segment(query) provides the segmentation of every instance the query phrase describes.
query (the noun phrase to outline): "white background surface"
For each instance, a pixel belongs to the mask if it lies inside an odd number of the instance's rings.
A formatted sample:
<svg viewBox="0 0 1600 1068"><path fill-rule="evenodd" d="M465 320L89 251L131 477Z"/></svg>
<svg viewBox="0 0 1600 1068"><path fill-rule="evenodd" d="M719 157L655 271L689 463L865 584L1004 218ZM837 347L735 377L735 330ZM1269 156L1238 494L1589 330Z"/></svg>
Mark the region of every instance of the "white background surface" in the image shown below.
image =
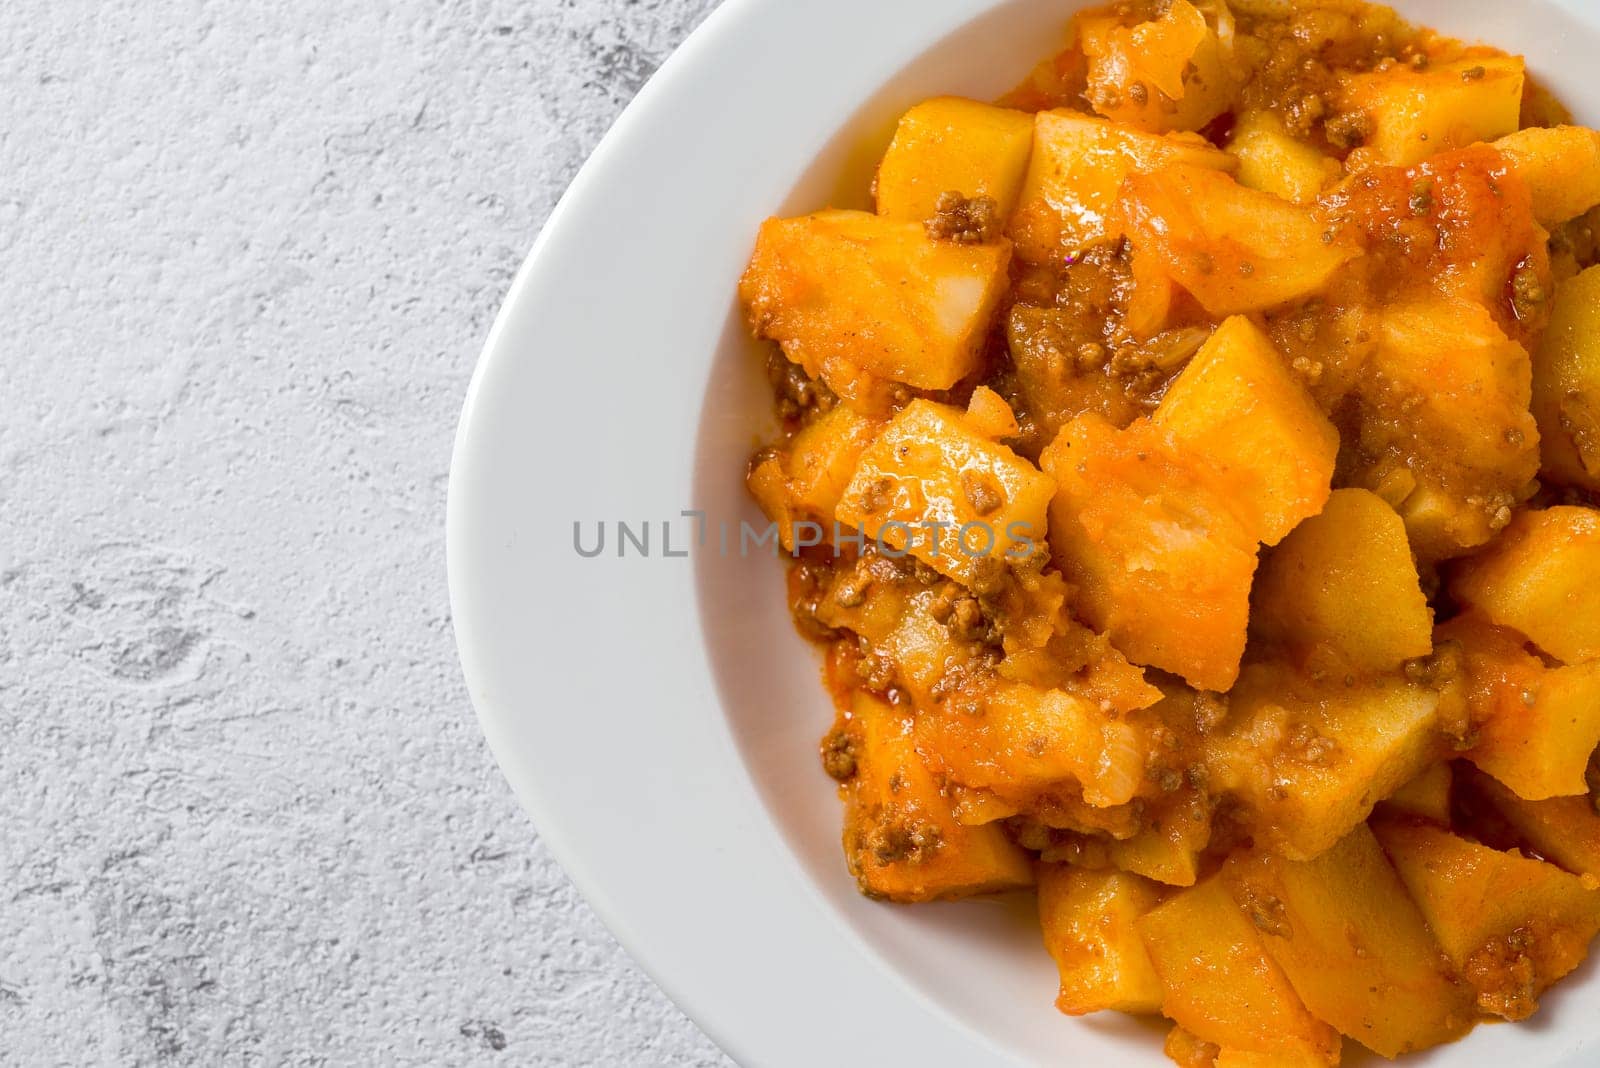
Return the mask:
<svg viewBox="0 0 1600 1068"><path fill-rule="evenodd" d="M0 6L0 691L0 1064L720 1064L722 1056L631 966L542 849L481 744L455 661L444 581L442 519L451 438L468 375L495 308L554 201L616 113L715 0L390 0L384 3L10 0Z"/></svg>

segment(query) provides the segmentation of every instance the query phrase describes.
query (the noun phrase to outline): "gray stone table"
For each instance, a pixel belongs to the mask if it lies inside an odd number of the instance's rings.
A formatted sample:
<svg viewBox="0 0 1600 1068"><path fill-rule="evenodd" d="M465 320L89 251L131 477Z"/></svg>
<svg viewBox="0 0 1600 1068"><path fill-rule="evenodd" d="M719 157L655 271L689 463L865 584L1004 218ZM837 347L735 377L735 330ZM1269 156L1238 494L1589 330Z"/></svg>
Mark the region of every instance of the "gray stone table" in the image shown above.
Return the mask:
<svg viewBox="0 0 1600 1068"><path fill-rule="evenodd" d="M10 1064L715 1064L724 1058L637 970L587 910L519 810L480 740L455 659L443 571L443 512L451 438L471 366L508 283L560 192L618 111L714 0L7 0L0 4L0 899L0 1062Z"/></svg>

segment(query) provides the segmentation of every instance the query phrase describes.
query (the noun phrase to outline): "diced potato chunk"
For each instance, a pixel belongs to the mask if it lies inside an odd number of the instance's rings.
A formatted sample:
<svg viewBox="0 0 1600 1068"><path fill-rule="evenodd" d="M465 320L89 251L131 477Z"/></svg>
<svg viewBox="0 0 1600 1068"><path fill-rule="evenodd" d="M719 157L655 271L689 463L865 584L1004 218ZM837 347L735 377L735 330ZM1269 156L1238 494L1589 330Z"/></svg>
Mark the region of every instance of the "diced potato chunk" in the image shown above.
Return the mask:
<svg viewBox="0 0 1600 1068"><path fill-rule="evenodd" d="M1537 219L1545 228L1552 228L1577 217L1600 205L1600 132L1578 126L1560 126L1553 128L1531 128L1508 134L1495 142L1493 146L1506 156L1513 170L1530 189Z"/></svg>
<svg viewBox="0 0 1600 1068"><path fill-rule="evenodd" d="M1193 166L1171 166L1155 173L1131 173L1123 186L1122 210L1126 233L1140 252L1151 255L1171 279L1193 296L1209 314L1219 317L1274 308L1321 292L1338 269L1359 254L1359 247L1341 237L1312 210L1243 186L1219 170Z"/></svg>
<svg viewBox="0 0 1600 1068"><path fill-rule="evenodd" d="M1146 806L1145 826L1130 838L1112 840L1107 846L1110 859L1118 868L1170 886L1193 886L1198 878L1203 852L1209 843L1212 832L1212 807L1201 797L1191 793L1174 795L1163 804Z"/></svg>
<svg viewBox="0 0 1600 1068"><path fill-rule="evenodd" d="M1419 488L1398 507L1415 548L1427 560L1450 558L1492 539L1500 507L1514 506L1539 467L1538 429L1528 410L1533 372L1527 351L1505 336L1488 312L1475 303L1438 299L1389 307L1380 318L1363 392L1369 399L1371 416L1362 433L1375 447L1388 446L1411 458Z"/></svg>
<svg viewBox="0 0 1600 1068"><path fill-rule="evenodd" d="M947 625L936 616L934 606L938 600L937 592L929 590L915 595L904 604L900 617L890 632L877 640L892 656L897 666L897 681L909 693L917 707L928 707L935 702L935 691L947 673L959 672L967 667L976 655L969 644L956 641Z"/></svg>
<svg viewBox="0 0 1600 1068"><path fill-rule="evenodd" d="M1219 1047L1212 1043L1208 1043L1189 1033L1180 1026L1176 1026L1171 1029L1164 1044L1163 1051L1180 1068L1214 1068L1220 1051Z"/></svg>
<svg viewBox="0 0 1600 1068"><path fill-rule="evenodd" d="M1059 863L1041 866L1038 876L1039 910L1045 945L1060 971L1060 991L1056 1007L1072 1016L1110 1009L1130 1013L1155 1013L1160 1011L1162 989L1134 923L1160 901L1160 891L1153 883L1125 872L1080 870Z"/></svg>
<svg viewBox="0 0 1600 1068"><path fill-rule="evenodd" d="M862 454L874 438L881 424L862 415L843 405L837 405L795 434L786 464L792 498L799 506L824 519L831 520Z"/></svg>
<svg viewBox="0 0 1600 1068"><path fill-rule="evenodd" d="M1361 489L1335 490L1321 514L1305 521L1264 562L1255 586L1252 631L1262 640L1285 651L1307 668L1378 673L1397 670L1404 661L1428 655L1433 650L1433 620L1400 517L1379 496Z"/></svg>
<svg viewBox="0 0 1600 1068"><path fill-rule="evenodd" d="M1264 333L1243 316L1225 320L1169 388L1152 421L1170 433L1181 452L1205 464L1252 536L1269 545L1275 545L1303 520L1318 513L1327 501L1339 445L1338 433Z"/></svg>
<svg viewBox="0 0 1600 1068"><path fill-rule="evenodd" d="M852 715L847 724L855 771L843 787L846 803L844 846L850 869L866 895L906 902L965 896L1027 886L1034 880L1030 860L996 825L967 827L958 822L940 785L926 768L913 743L909 718L872 695L857 693L852 702Z"/></svg>
<svg viewBox="0 0 1600 1068"><path fill-rule="evenodd" d="M1495 544L1462 566L1451 585L1451 593L1463 604L1480 608L1493 621L1521 632L1548 654L1570 665L1600 657L1600 512L1582 507L1558 507L1520 513Z"/></svg>
<svg viewBox="0 0 1600 1068"><path fill-rule="evenodd" d="M1347 76L1342 95L1342 108L1364 114L1372 132L1352 160L1353 170L1376 162L1408 166L1441 152L1499 138L1518 130L1525 79L1524 61L1519 57L1482 56L1449 63L1440 63L1420 71L1401 65L1385 71Z"/></svg>
<svg viewBox="0 0 1600 1068"><path fill-rule="evenodd" d="M1532 411L1538 422L1544 471L1562 483L1600 491L1600 267L1592 267L1558 286L1548 327L1534 355ZM1596 163L1595 179L1600 182L1600 163Z"/></svg>
<svg viewBox="0 0 1600 1068"><path fill-rule="evenodd" d="M764 515L777 526L780 546L787 552L795 551L795 522L803 517L796 516L785 465L781 456L770 456L751 468L746 481L747 488Z"/></svg>
<svg viewBox="0 0 1600 1068"><path fill-rule="evenodd" d="M1159 18L1127 26L1117 14L1085 15L1078 21L1079 43L1087 59L1087 96L1096 111L1110 119L1154 132L1200 129L1228 108L1233 84L1221 45L1200 11L1187 0L1173 0Z"/></svg>
<svg viewBox="0 0 1600 1068"><path fill-rule="evenodd" d="M1420 402L1418 432L1441 433L1457 428L1434 447L1462 455L1466 463L1488 469L1511 467L1531 473L1529 462L1536 456L1537 428L1526 412L1531 399L1532 363L1526 351L1505 336L1484 310L1466 302L1442 300L1399 305L1385 310L1379 326L1378 346L1373 357L1372 371Z"/></svg>
<svg viewBox="0 0 1600 1068"><path fill-rule="evenodd" d="M955 191L967 197L989 196L997 203L1003 223L1015 208L1032 151L1034 120L1032 114L954 97L940 97L915 106L903 116L878 171L876 189L877 212L884 217L923 223L936 215L940 195Z"/></svg>
<svg viewBox="0 0 1600 1068"><path fill-rule="evenodd" d="M1217 875L1178 893L1138 921L1137 927L1164 988L1162 1011L1193 1037L1227 1049L1286 1058L1311 1055L1324 1065L1338 1064L1340 1042L1336 1031L1310 1013L1280 968L1267 956L1260 932L1238 907L1221 878ZM1289 1063L1285 1058L1265 1063Z"/></svg>
<svg viewBox="0 0 1600 1068"><path fill-rule="evenodd" d="M1441 757L1443 745L1439 730L1440 695L1431 688L1390 677L1347 685L1343 677L1315 682L1274 663L1247 666L1230 695L1231 710L1225 731L1207 740L1206 764L1212 789L1232 795L1242 805L1257 845L1293 860L1312 859L1327 850L1368 817L1376 805Z"/></svg>
<svg viewBox="0 0 1600 1068"><path fill-rule="evenodd" d="M1471 794L1488 803L1499 818L1537 855L1574 874L1600 878L1600 816L1591 797L1555 797L1542 800L1522 799L1491 777L1469 770L1464 786Z"/></svg>
<svg viewBox="0 0 1600 1068"><path fill-rule="evenodd" d="M1291 1052L1287 1051L1257 1052L1232 1049L1205 1042L1180 1027L1173 1027L1162 1049L1180 1068L1323 1068L1327 1063L1323 1055L1315 1052Z"/></svg>
<svg viewBox="0 0 1600 1068"><path fill-rule="evenodd" d="M863 452L872 441L882 424L839 404L800 430L788 450L768 454L751 468L746 486L766 516L777 524L781 548L794 553L798 544L819 545L832 541L835 510Z"/></svg>
<svg viewBox="0 0 1600 1068"><path fill-rule="evenodd" d="M1163 135L1140 133L1088 115L1063 109L1039 112L1036 117L1034 151L1011 231L1019 256L1033 262L1054 262L1069 254L1123 234L1118 205L1124 179L1131 174L1157 170L1179 162L1229 171L1235 161L1194 134Z"/></svg>
<svg viewBox="0 0 1600 1068"><path fill-rule="evenodd" d="M1458 1037L1472 1026L1472 1001L1452 980L1439 948L1371 831L1360 825L1331 849L1311 861L1293 862L1261 853L1237 853L1225 866L1225 877L1241 908L1263 935L1262 942L1313 1015L1386 1057L1428 1048Z"/></svg>
<svg viewBox="0 0 1600 1068"><path fill-rule="evenodd" d="M1115 646L1135 662L1179 674L1196 687L1223 692L1234 682L1245 644L1251 582L1256 568L1256 543L1194 463L1176 453L1164 432L1143 420L1120 432L1098 416L1087 415L1069 424L1041 456L1041 464L1059 483L1050 511L1050 540L1055 562L1078 590L1078 606L1085 621L1109 634Z"/></svg>
<svg viewBox="0 0 1600 1068"><path fill-rule="evenodd" d="M1369 300L1373 305L1422 304L1441 298L1478 304L1500 331L1523 343L1537 334L1545 319L1538 295L1550 282L1549 233L1536 222L1532 195L1526 185L1510 175L1505 156L1485 144L1440 154L1412 167L1375 167L1342 184L1322 198L1323 209L1364 233L1371 254L1365 266L1378 268ZM1472 319L1459 326L1481 332Z"/></svg>
<svg viewBox="0 0 1600 1068"><path fill-rule="evenodd" d="M1222 1048L1219 1052L1214 1063L1215 1068L1316 1068L1327 1063L1322 1054L1310 1051L1300 1052L1258 1052Z"/></svg>
<svg viewBox="0 0 1600 1068"><path fill-rule="evenodd" d="M1007 286L1010 249L1008 243L970 244L932 240L921 225L854 211L826 211L795 219L770 219L762 226L754 255L739 288L756 334L778 341L786 355L848 402L861 408L882 410L887 401L886 382L928 390L945 390L978 368L983 343Z"/></svg>
<svg viewBox="0 0 1600 1068"><path fill-rule="evenodd" d="M1059 689L1048 689L1021 683L997 682L987 687L974 708L959 700L937 703L919 710L916 727L921 750L934 755L948 778L966 787L989 790L1003 799L1030 802L1039 795L1066 788L1080 790L1084 801L1094 808L1112 808L1130 802L1144 785L1144 759L1151 743L1149 735L1085 697Z"/></svg>
<svg viewBox="0 0 1600 1068"><path fill-rule="evenodd" d="M902 410L864 453L837 509L838 517L896 551L907 551L945 575L969 585L995 565L1024 558L1039 550L1046 532L1046 514L1055 482L1009 449L973 431L959 411L921 399Z"/></svg>
<svg viewBox="0 0 1600 1068"><path fill-rule="evenodd" d="M1538 800L1561 796L1588 796L1589 789L1584 776L1589 756L1600 743L1600 661L1544 670L1531 694L1534 704L1526 706L1526 696L1503 695L1499 714L1482 725L1479 742L1468 755L1468 759L1527 799Z"/></svg>
<svg viewBox="0 0 1600 1068"><path fill-rule="evenodd" d="M1339 161L1323 155L1317 148L1290 135L1275 114L1269 111L1256 111L1240 116L1225 150L1238 161L1237 179L1246 187L1274 195L1297 204L1309 205L1343 174Z"/></svg>
<svg viewBox="0 0 1600 1068"><path fill-rule="evenodd" d="M1138 339L1149 339L1167 328L1178 293L1177 287L1154 254L1134 248L1129 250L1129 268L1132 291L1127 300L1124 322L1128 330Z"/></svg>
<svg viewBox="0 0 1600 1068"><path fill-rule="evenodd" d="M971 426L985 436L996 440L1018 437L1020 429L1015 413L1005 399L988 386L980 386L975 389L969 402L967 418Z"/></svg>
<svg viewBox="0 0 1600 1068"><path fill-rule="evenodd" d="M1526 648L1526 639L1519 632L1491 624L1481 613L1470 612L1439 628L1438 640L1459 642L1464 654L1469 708L1478 738L1466 758L1523 797L1533 800L1588 793L1585 775L1590 755L1600 743L1600 661L1552 669Z"/></svg>
<svg viewBox="0 0 1600 1068"><path fill-rule="evenodd" d="M1434 765L1386 798L1381 805L1382 811L1425 819L1447 827L1451 821L1451 799L1454 781L1452 766L1444 761Z"/></svg>
<svg viewBox="0 0 1600 1068"><path fill-rule="evenodd" d="M1538 995L1581 963L1595 934L1600 931L1600 890L1550 864L1513 853L1505 853L1471 842L1432 825L1379 821L1373 829L1437 938L1464 980L1476 990L1478 1009L1516 1021L1536 1011Z"/></svg>

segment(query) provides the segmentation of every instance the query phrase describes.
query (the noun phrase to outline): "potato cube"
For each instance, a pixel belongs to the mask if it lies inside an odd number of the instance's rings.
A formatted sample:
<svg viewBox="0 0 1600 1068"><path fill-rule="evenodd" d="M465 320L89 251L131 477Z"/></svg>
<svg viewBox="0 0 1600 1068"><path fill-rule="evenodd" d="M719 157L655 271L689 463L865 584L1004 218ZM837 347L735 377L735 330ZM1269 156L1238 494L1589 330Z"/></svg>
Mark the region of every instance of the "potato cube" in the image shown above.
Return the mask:
<svg viewBox="0 0 1600 1068"><path fill-rule="evenodd" d="M1170 1031L1163 1047L1163 1052L1180 1068L1214 1068L1221 1050L1217 1045L1205 1042L1176 1025Z"/></svg>
<svg viewBox="0 0 1600 1068"><path fill-rule="evenodd" d="M1593 937L1600 931L1600 889L1543 861L1490 849L1430 824L1378 821L1373 829L1432 931L1464 980L1476 991L1479 1010L1515 1021L1534 1013L1538 995L1582 962Z"/></svg>
<svg viewBox="0 0 1600 1068"><path fill-rule="evenodd" d="M1256 111L1240 116L1225 150L1238 161L1237 177L1240 184L1304 206L1315 202L1319 195L1342 176L1343 169L1339 161L1324 155L1315 147L1290 135L1276 115L1269 111Z"/></svg>
<svg viewBox="0 0 1600 1068"><path fill-rule="evenodd" d="M1378 801L1396 791L1444 754L1439 727L1440 695L1434 688L1387 677L1348 685L1343 677L1314 682L1276 663L1247 666L1230 695L1231 712L1225 730L1207 740L1205 761L1212 790L1231 795L1241 806L1258 847L1275 851L1294 861L1318 857L1368 817Z"/></svg>
<svg viewBox="0 0 1600 1068"><path fill-rule="evenodd" d="M1545 670L1533 695L1534 705L1520 707L1512 701L1502 701L1502 714L1482 725L1480 741L1468 755L1468 759L1531 801L1560 796L1588 796L1589 790L1585 777L1588 756L1600 742L1600 661Z"/></svg>
<svg viewBox="0 0 1600 1068"><path fill-rule="evenodd" d="M1407 660L1428 655L1433 649L1433 616L1421 587L1402 519L1380 497L1364 489L1335 490L1321 514L1305 521L1264 562L1255 587L1252 632L1261 640L1288 653L1303 666L1314 669L1381 673L1396 670Z"/></svg>
<svg viewBox="0 0 1600 1068"><path fill-rule="evenodd" d="M1174 886L1193 886L1198 879L1203 853L1210 841L1212 832L1212 806L1193 791L1186 791L1154 803L1147 803L1143 827L1130 838L1110 840L1107 849L1112 863L1122 870L1135 873L1159 883Z"/></svg>
<svg viewBox="0 0 1600 1068"><path fill-rule="evenodd" d="M914 598L908 595L912 587L895 582L866 581L863 599L857 604L854 597L847 597L848 604L843 604L835 594L846 582L860 591L863 578L870 578L875 570L873 561L859 562L855 566L839 568L827 592L817 591L815 615L827 627L850 631L873 644L887 643L913 611ZM806 576L790 571L789 580L791 599L807 594L801 586ZM830 664L830 668L850 670L849 684L853 684L855 662L847 664Z"/></svg>
<svg viewBox="0 0 1600 1068"><path fill-rule="evenodd" d="M1493 621L1521 632L1548 654L1570 665L1600 657L1600 512L1582 507L1556 507L1545 510L1521 512L1493 545L1463 565L1450 585L1451 592L1461 603L1481 609Z"/></svg>
<svg viewBox="0 0 1600 1068"><path fill-rule="evenodd" d="M1532 195L1535 213L1542 226L1552 228L1577 217L1600 205L1600 132L1578 126L1561 126L1553 128L1530 128L1509 134L1494 142L1494 147L1507 157L1513 171L1528 187Z"/></svg>
<svg viewBox="0 0 1600 1068"><path fill-rule="evenodd" d="M1030 804L1042 794L1076 790L1090 807L1105 809L1128 804L1145 784L1145 759L1152 741L1149 734L1086 697L1060 689L1049 689L1021 683L999 682L987 685L975 708L962 701L938 702L920 709L915 726L920 749L934 756L946 778L967 788L989 790L1002 799Z"/></svg>
<svg viewBox="0 0 1600 1068"><path fill-rule="evenodd" d="M1151 255L1175 283L1190 293L1210 315L1217 317L1271 309L1320 293L1338 269L1359 255L1359 245L1345 239L1310 209L1246 187L1219 170L1175 164L1155 173L1131 173L1123 186L1121 208L1125 232L1139 251Z"/></svg>
<svg viewBox="0 0 1600 1068"><path fill-rule="evenodd" d="M1132 290L1128 297L1124 317L1124 325L1136 339L1148 340L1168 328L1178 293L1176 286L1157 257L1148 251L1131 248L1129 252L1129 271Z"/></svg>
<svg viewBox="0 0 1600 1068"><path fill-rule="evenodd" d="M1117 208L1124 180L1129 174L1158 170L1179 162L1230 171L1235 161L1195 134L1158 135L1136 131L1087 115L1063 109L1041 112L1036 116L1034 151L1011 231L1019 256L1031 262L1057 262L1066 255L1124 234Z"/></svg>
<svg viewBox="0 0 1600 1068"><path fill-rule="evenodd" d="M1200 130L1228 108L1234 85L1219 39L1199 10L1187 0L1173 0L1159 18L1127 26L1115 13L1081 16L1077 24L1080 46L1087 59L1087 95L1095 110L1109 119L1152 132Z"/></svg>
<svg viewBox="0 0 1600 1068"><path fill-rule="evenodd" d="M1050 542L1056 564L1078 590L1078 610L1087 622L1110 635L1114 645L1134 662L1176 673L1198 688L1222 692L1234 683L1245 644L1251 583L1256 567L1256 542L1196 465L1175 451L1166 433L1145 420L1120 431L1096 415L1085 415L1065 427L1040 460L1059 485L1050 507Z"/></svg>
<svg viewBox="0 0 1600 1068"><path fill-rule="evenodd" d="M905 602L898 620L890 632L876 641L891 656L897 668L897 681L910 695L916 707L927 707L935 702L935 692L948 672L960 672L973 662L977 654L970 643L958 642L952 635L948 626L937 617L934 607L938 599L935 591L925 591L914 596Z"/></svg>
<svg viewBox="0 0 1600 1068"><path fill-rule="evenodd" d="M978 386L970 398L966 415L970 425L986 437L996 440L1017 437L1020 433L1020 426L1013 410L1008 402L988 386Z"/></svg>
<svg viewBox="0 0 1600 1068"><path fill-rule="evenodd" d="M777 526L780 545L785 552L795 552L795 522L802 518L795 515L796 508L792 498L784 461L781 456L771 456L752 466L746 480L747 489L765 516Z"/></svg>
<svg viewBox="0 0 1600 1068"><path fill-rule="evenodd" d="M1280 968L1267 956L1259 930L1238 907L1220 876L1215 876L1178 893L1140 919L1136 924L1164 990L1162 1011L1187 1033L1204 1042L1247 1053L1279 1055L1276 1064L1290 1063L1287 1058L1312 1056L1325 1065L1338 1064L1340 1043L1337 1032L1309 1012Z"/></svg>
<svg viewBox="0 0 1600 1068"><path fill-rule="evenodd" d="M1526 350L1505 335L1485 308L1468 301L1432 299L1398 304L1385 310L1375 331L1377 343L1361 387L1369 412L1361 435L1376 449L1391 448L1408 457L1419 488L1399 506L1414 548L1427 560L1450 558L1491 540L1498 508L1483 504L1492 499L1515 502L1538 470L1538 428L1529 412L1533 366Z"/></svg>
<svg viewBox="0 0 1600 1068"><path fill-rule="evenodd" d="M795 434L786 464L791 497L799 506L826 520L831 520L862 454L874 438L881 424L858 413L844 405L837 405Z"/></svg>
<svg viewBox="0 0 1600 1068"><path fill-rule="evenodd" d="M1428 1048L1458 1037L1472 1027L1473 1002L1454 982L1421 915L1368 827L1359 825L1331 849L1311 861L1293 862L1259 852L1234 854L1223 873L1239 905L1263 935L1262 943L1313 1015L1386 1057Z"/></svg>
<svg viewBox="0 0 1600 1068"><path fill-rule="evenodd" d="M1087 871L1060 864L1045 864L1038 872L1039 913L1045 945L1058 967L1061 979L1057 1007L1068 1015L1081 1015L1104 1010L1152 1014L1160 1011L1162 989L1134 923L1160 901L1159 887L1136 875L1113 871Z"/></svg>
<svg viewBox="0 0 1600 1068"><path fill-rule="evenodd" d="M812 546L832 539L835 510L861 455L882 424L839 404L797 432L788 450L765 455L749 472L746 485L765 515L778 526L780 546L788 553L797 550L797 537Z"/></svg>
<svg viewBox="0 0 1600 1068"><path fill-rule="evenodd" d="M877 173L876 198L878 215L921 224L935 216L940 195L955 191L966 197L988 196L996 202L1003 224L1015 209L1032 151L1034 120L1032 114L954 97L940 97L915 106L903 116Z"/></svg>
<svg viewBox="0 0 1600 1068"><path fill-rule="evenodd" d="M1382 297L1376 304L1425 303L1433 295L1479 304L1501 331L1527 344L1543 326L1543 301L1535 299L1550 282L1549 232L1536 222L1532 195L1524 183L1509 178L1506 157L1486 144L1440 154L1412 167L1374 167L1343 183L1323 200L1325 210L1363 232L1375 257L1367 262L1379 269L1371 283Z"/></svg>
<svg viewBox="0 0 1600 1068"><path fill-rule="evenodd" d="M1181 1068L1323 1068L1327 1063L1322 1055L1312 1052L1256 1052L1233 1049L1202 1041L1180 1027L1173 1027L1164 1043L1163 1052Z"/></svg>
<svg viewBox="0 0 1600 1068"><path fill-rule="evenodd" d="M846 804L844 846L850 870L866 895L904 902L966 896L1032 885L1033 875L1030 858L1008 838L998 824L967 828L955 819L949 799L915 750L909 718L876 697L858 692L852 702L852 716L841 728L854 766L843 787Z"/></svg>
<svg viewBox="0 0 1600 1068"><path fill-rule="evenodd" d="M1398 304L1385 310L1379 323L1377 343L1370 369L1410 399L1417 433L1440 436L1438 449L1460 455L1467 465L1488 470L1513 469L1529 478L1537 455L1537 428L1526 410L1531 399L1532 365L1527 352L1504 335L1487 311L1471 303L1442 299Z"/></svg>
<svg viewBox="0 0 1600 1068"><path fill-rule="evenodd" d="M1558 286L1549 323L1533 358L1532 411L1538 422L1544 471L1561 483L1600 491L1600 267L1592 267Z"/></svg>
<svg viewBox="0 0 1600 1068"><path fill-rule="evenodd" d="M1225 320L1171 385L1152 421L1170 433L1180 451L1204 464L1225 492L1231 506L1254 537L1270 546L1278 543L1303 520L1318 513L1327 502L1340 440L1337 432L1265 334L1247 319L1238 316Z"/></svg>
<svg viewBox="0 0 1600 1068"><path fill-rule="evenodd" d="M1438 153L1506 136L1519 128L1525 76L1524 61L1519 57L1481 56L1416 70L1402 64L1384 71L1346 76L1340 104L1345 111L1363 113L1372 132L1351 159L1352 171L1377 163L1410 166Z"/></svg>
<svg viewBox="0 0 1600 1068"><path fill-rule="evenodd" d="M1328 1063L1322 1054L1314 1051L1270 1052L1244 1051L1224 1047L1219 1050L1213 1068L1318 1068Z"/></svg>
<svg viewBox="0 0 1600 1068"><path fill-rule="evenodd" d="M973 431L959 410L917 399L900 412L863 454L837 510L838 517L895 551L907 551L949 577L970 586L996 565L1025 559L1042 546L1046 532L1046 514L1055 482L1008 448Z"/></svg>
<svg viewBox="0 0 1600 1068"><path fill-rule="evenodd" d="M1532 852L1574 874L1600 878L1600 817L1590 796L1553 797L1541 800L1528 800L1521 798L1490 776L1467 769L1462 786L1473 797L1488 804L1492 810Z"/></svg>
<svg viewBox="0 0 1600 1068"><path fill-rule="evenodd" d="M1438 640L1459 642L1463 648L1470 711L1477 739L1466 758L1523 797L1532 800L1589 793L1585 775L1590 755L1600 743L1600 661L1552 669L1527 650L1523 634L1490 624L1480 613L1470 612L1439 628Z"/></svg>
<svg viewBox="0 0 1600 1068"><path fill-rule="evenodd" d="M1451 804L1454 779L1451 763L1439 762L1400 788L1381 803L1379 811L1425 819L1447 827L1451 821Z"/></svg>
<svg viewBox="0 0 1600 1068"><path fill-rule="evenodd" d="M982 347L1008 284L1009 245L1003 241L984 245L932 240L921 225L854 211L826 211L795 219L770 219L762 226L753 258L741 281L740 292L756 334L779 341L786 356L856 407L881 410L888 404L885 383L897 382L921 390L946 390L979 368Z"/></svg>

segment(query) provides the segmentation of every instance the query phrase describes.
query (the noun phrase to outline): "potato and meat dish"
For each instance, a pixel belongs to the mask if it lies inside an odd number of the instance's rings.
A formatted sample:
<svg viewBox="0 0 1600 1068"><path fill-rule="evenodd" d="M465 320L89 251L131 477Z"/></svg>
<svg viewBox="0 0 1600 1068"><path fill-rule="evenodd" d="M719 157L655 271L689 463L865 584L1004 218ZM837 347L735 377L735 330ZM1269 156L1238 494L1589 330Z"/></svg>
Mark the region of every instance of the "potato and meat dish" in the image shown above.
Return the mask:
<svg viewBox="0 0 1600 1068"><path fill-rule="evenodd" d="M1517 57L1406 25L1389 9L1336 0L1126 0L1076 17L1063 48L998 104L938 97L905 113L875 175L874 211L832 210L764 223L739 293L768 356L782 436L751 458L747 484L788 550L787 591L800 631L826 648L824 678L838 711L820 754L843 799L845 863L867 896L905 903L1034 888L1063 1012L1161 1014L1173 1022L1165 1051L1182 1066L1336 1065L1346 1037L1388 1058L1454 1040L1485 1019L1530 1017L1542 993L1581 963L1600 920L1600 265L1600 134L1575 125Z"/></svg>

